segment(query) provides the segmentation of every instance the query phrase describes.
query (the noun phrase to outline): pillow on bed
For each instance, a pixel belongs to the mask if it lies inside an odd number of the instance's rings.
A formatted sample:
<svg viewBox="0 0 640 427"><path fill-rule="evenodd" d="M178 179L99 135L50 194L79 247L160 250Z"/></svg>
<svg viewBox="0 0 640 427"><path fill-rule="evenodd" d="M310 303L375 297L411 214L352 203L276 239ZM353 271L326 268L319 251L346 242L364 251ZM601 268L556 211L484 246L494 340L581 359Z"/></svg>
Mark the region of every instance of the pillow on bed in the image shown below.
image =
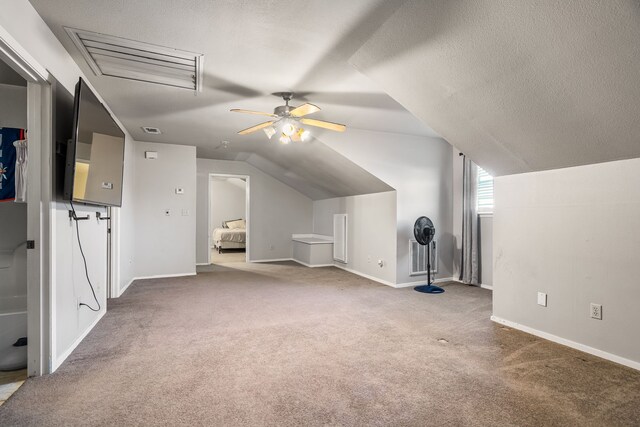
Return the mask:
<svg viewBox="0 0 640 427"><path fill-rule="evenodd" d="M237 220L227 221L226 224L229 229L241 229L246 228L246 223L244 219L239 219Z"/></svg>

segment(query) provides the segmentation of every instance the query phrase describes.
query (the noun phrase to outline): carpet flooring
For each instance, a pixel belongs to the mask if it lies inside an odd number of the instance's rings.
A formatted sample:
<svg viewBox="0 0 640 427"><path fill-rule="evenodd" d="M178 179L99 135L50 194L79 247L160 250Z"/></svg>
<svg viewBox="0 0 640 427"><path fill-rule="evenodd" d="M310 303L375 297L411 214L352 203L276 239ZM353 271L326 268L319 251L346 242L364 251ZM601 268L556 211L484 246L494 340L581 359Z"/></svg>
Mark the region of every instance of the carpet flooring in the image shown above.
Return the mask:
<svg viewBox="0 0 640 427"><path fill-rule="evenodd" d="M106 315L55 374L28 380L0 409L0 425L114 425L265 426L312 425L477 426L607 426L640 424L640 372L490 322L491 292L455 283L445 284L446 293L439 295L418 294L410 289L393 289L334 268L307 268L291 263L255 264L229 264L192 277L136 281L120 299L110 301Z"/></svg>

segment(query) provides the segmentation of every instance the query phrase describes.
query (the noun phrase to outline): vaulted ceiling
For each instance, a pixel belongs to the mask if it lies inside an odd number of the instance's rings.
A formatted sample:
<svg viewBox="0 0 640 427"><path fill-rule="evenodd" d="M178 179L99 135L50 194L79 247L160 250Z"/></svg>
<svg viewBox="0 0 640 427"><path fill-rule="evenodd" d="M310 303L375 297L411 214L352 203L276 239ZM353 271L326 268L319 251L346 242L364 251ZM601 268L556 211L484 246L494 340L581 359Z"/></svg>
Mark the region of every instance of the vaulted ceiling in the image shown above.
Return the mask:
<svg viewBox="0 0 640 427"><path fill-rule="evenodd" d="M242 137L235 132L264 121L260 116L243 115L229 112L232 107L270 112L284 101L271 93L289 90L298 94L291 105L309 101L323 108L313 118L348 124L348 130L342 136L348 141L349 129L355 128L432 136L436 134L349 64L347 60L362 44L397 8L396 2L361 0L345 2L336 0L310 1L189 0L185 1L31 0L33 5L130 133L136 140L195 145L199 157L246 161L262 169L314 199L390 190L389 186L320 142L323 130L313 130L318 139L302 146L280 146L268 140L262 131ZM94 75L65 31L66 26L204 54L204 87L201 93L146 83ZM163 134L157 136L144 134L140 126L159 127ZM222 140L231 141L227 149L220 146Z"/></svg>
<svg viewBox="0 0 640 427"><path fill-rule="evenodd" d="M543 170L630 158L640 157L640 3L636 0L538 0L534 1L490 0L460 1L412 0L404 3L351 58L350 62L415 115L426 122L448 141L495 175Z"/></svg>
<svg viewBox="0 0 640 427"><path fill-rule="evenodd" d="M293 104L311 101L324 109L313 118L345 123L353 129L426 136L441 136L496 176L579 165L640 156L640 6L639 0L542 0L522 1L502 0L450 1L432 0L384 1L236 0L134 1L30 0L35 7L135 139L196 145L199 157L246 160L315 199L390 189L387 185L322 143L323 131L314 131L315 141L298 147L268 143L263 133L240 137L236 132L261 121L259 117L229 113L230 107L269 111L282 102L270 93L289 90L301 94ZM204 91L197 93L150 84L93 75L62 27L73 27L205 54ZM156 136L142 134L141 126L159 127L164 134ZM227 149L219 145L223 139L231 142ZM340 136L348 144L349 130Z"/></svg>

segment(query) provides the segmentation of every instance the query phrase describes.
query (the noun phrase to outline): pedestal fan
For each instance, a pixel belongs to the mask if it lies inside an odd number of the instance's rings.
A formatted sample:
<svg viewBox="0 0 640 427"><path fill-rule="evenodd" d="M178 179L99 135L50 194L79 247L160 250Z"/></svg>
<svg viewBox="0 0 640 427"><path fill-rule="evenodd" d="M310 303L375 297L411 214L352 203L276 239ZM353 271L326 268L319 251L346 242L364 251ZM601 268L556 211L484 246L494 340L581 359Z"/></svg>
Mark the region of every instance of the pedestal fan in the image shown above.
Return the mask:
<svg viewBox="0 0 640 427"><path fill-rule="evenodd" d="M427 246L427 277L428 281L426 285L415 286L413 290L424 293L436 294L443 293L445 289L431 284L431 243L435 235L435 228L432 221L425 216L421 216L416 221L414 225L414 235L417 242L423 246Z"/></svg>

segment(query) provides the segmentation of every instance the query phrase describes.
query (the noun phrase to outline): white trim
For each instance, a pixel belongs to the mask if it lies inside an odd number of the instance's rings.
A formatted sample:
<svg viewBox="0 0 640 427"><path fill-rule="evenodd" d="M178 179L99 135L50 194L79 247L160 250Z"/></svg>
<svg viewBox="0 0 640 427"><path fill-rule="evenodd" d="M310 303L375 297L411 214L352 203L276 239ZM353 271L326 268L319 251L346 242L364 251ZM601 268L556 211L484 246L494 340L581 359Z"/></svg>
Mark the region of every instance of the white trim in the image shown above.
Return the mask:
<svg viewBox="0 0 640 427"><path fill-rule="evenodd" d="M318 264L314 265L303 262L294 258L292 258L291 261L295 262L302 265L306 267L312 268L321 267L332 267L335 265L333 264Z"/></svg>
<svg viewBox="0 0 640 427"><path fill-rule="evenodd" d="M214 177L237 178L245 180L245 194L246 198L245 213L246 232L245 241L245 250L247 262L252 262L250 254L250 241L252 232L251 227L250 181L251 179L250 175L234 174L230 174L210 172L208 175L207 190L207 217L208 239L208 247L212 248L212 238L211 217L211 178ZM208 260L211 261L211 254L209 249L207 253Z"/></svg>
<svg viewBox="0 0 640 427"><path fill-rule="evenodd" d="M408 282L392 285L396 288L402 288L416 286L426 284L426 280L421 280L423 281ZM434 284L443 283L454 281L453 277L446 277L448 278L443 278L435 279L431 282Z"/></svg>
<svg viewBox="0 0 640 427"><path fill-rule="evenodd" d="M52 365L51 373L55 372L69 356L76 348L86 337L93 329L106 313L106 308L100 311L100 313L96 319L92 323L72 344L63 354L55 358Z"/></svg>
<svg viewBox="0 0 640 427"><path fill-rule="evenodd" d="M288 261L292 261L294 259L290 258L280 258L276 259L270 259L252 260L248 262L257 263L278 262Z"/></svg>
<svg viewBox="0 0 640 427"><path fill-rule="evenodd" d="M47 82L49 78L49 74L47 70L38 63L16 40L4 27L0 26L0 59L2 59L13 69L24 78L28 81L32 82L41 83Z"/></svg>
<svg viewBox="0 0 640 427"><path fill-rule="evenodd" d="M640 362L635 361L601 350L579 343L545 332L514 322L492 315L491 320L495 322L539 337L587 353L640 371Z"/></svg>
<svg viewBox="0 0 640 427"><path fill-rule="evenodd" d="M158 275L147 276L133 277L120 291L118 297L122 296L128 288L134 281L139 280L155 279L164 278L183 277L194 276L198 274L194 272L195 273L180 273L176 274Z"/></svg>
<svg viewBox="0 0 640 427"><path fill-rule="evenodd" d="M493 285L483 284L480 285L481 288L493 291Z"/></svg>
<svg viewBox="0 0 640 427"><path fill-rule="evenodd" d="M396 284L367 274L351 269L341 265L335 264L333 265L338 268L348 272L365 278L391 287L396 287Z"/></svg>
<svg viewBox="0 0 640 427"><path fill-rule="evenodd" d="M196 266L207 266L212 265L212 263L196 263Z"/></svg>
<svg viewBox="0 0 640 427"><path fill-rule="evenodd" d="M489 212L478 212L478 217L493 217L493 211Z"/></svg>

